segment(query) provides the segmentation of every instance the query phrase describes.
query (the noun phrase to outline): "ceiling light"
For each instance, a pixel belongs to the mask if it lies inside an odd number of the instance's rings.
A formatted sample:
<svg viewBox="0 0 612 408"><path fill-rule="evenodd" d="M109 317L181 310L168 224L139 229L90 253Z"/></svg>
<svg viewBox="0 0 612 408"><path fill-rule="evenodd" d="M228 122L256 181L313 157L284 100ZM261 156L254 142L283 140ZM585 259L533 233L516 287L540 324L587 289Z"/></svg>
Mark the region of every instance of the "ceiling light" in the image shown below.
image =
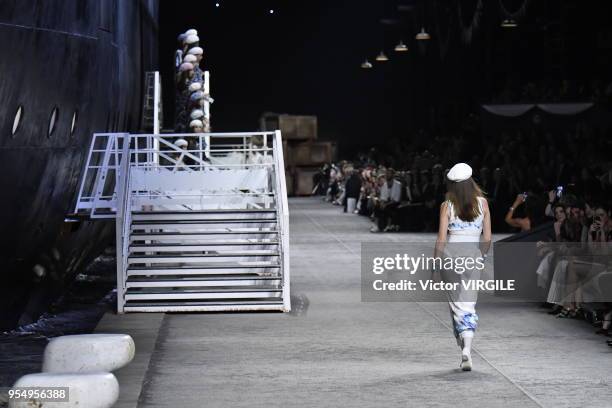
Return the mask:
<svg viewBox="0 0 612 408"><path fill-rule="evenodd" d="M424 26L416 36L416 40L428 40L431 38L429 34L425 31Z"/></svg>
<svg viewBox="0 0 612 408"><path fill-rule="evenodd" d="M371 69L373 67L371 63L366 59L361 65L361 68L366 69Z"/></svg>
<svg viewBox="0 0 612 408"><path fill-rule="evenodd" d="M506 28L513 28L517 27L518 23L517 25L516 21L510 18L511 19L506 19L501 23L501 27Z"/></svg>
<svg viewBox="0 0 612 408"><path fill-rule="evenodd" d="M397 52L406 52L408 51L408 47L402 42L404 41L401 41L396 45L394 50Z"/></svg>
<svg viewBox="0 0 612 408"><path fill-rule="evenodd" d="M385 62L389 60L389 58L385 55L383 51L381 51L379 55L376 57L376 61L381 62Z"/></svg>

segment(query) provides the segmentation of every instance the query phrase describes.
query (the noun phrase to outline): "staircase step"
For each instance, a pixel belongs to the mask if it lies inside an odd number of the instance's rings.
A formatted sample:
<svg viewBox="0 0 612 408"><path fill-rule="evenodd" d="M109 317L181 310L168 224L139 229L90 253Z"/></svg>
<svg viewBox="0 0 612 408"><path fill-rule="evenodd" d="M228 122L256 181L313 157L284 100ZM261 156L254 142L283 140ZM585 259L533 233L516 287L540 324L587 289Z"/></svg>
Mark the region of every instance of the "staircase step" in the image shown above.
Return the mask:
<svg viewBox="0 0 612 408"><path fill-rule="evenodd" d="M196 299L240 299L273 298L282 296L282 289L278 288L263 288L235 288L227 289L223 288L207 289L199 288L189 289L183 288L176 291L165 289L150 288L138 289L131 288L126 291L125 296L125 301L136 300L163 300Z"/></svg>
<svg viewBox="0 0 612 408"><path fill-rule="evenodd" d="M178 211L170 211L166 210L158 211L133 211L132 214L135 215L162 214L180 214L184 213L197 214L223 214L246 213L275 213L277 209L269 209L263 208L259 209L251 208L246 209L210 209L200 210Z"/></svg>
<svg viewBox="0 0 612 408"><path fill-rule="evenodd" d="M236 275L259 274L274 274L279 272L280 268L280 264L263 265L254 265L224 264L218 263L213 265L208 265L204 267L200 266L185 266L181 267L169 266L156 266L140 267L132 266L127 269L127 276L151 276L174 275L225 275L229 274Z"/></svg>
<svg viewBox="0 0 612 408"><path fill-rule="evenodd" d="M174 220L145 220L141 221L133 220L132 227L151 228L161 228L160 225L168 225L172 226L177 225L221 225L244 224L248 225L253 224L276 224L276 219L236 219L221 218L217 219L196 219Z"/></svg>
<svg viewBox="0 0 612 408"><path fill-rule="evenodd" d="M210 232L223 233L227 232L246 233L258 233L276 231L276 222L256 223L230 223L233 226L223 226L229 224L227 223L162 223L157 224L151 223L131 225L131 232L149 230L153 233L157 231L162 232Z"/></svg>
<svg viewBox="0 0 612 408"><path fill-rule="evenodd" d="M272 248L278 245L278 241L260 242L253 242L247 241L238 243L229 241L230 242L194 243L187 244L183 243L162 243L140 244L134 244L130 245L129 249L131 253L154 252L178 252L211 251L240 251L238 250L247 251L251 248L258 246Z"/></svg>
<svg viewBox="0 0 612 408"><path fill-rule="evenodd" d="M152 232L144 233L135 232L131 234L130 238L132 242L137 241L153 240L160 241L179 240L183 241L190 240L204 241L213 240L211 241L218 240L217 241L225 236L230 237L235 240L254 239L270 239L275 238L278 234L278 230L273 230L263 231L259 230L243 231L229 230L219 230L218 231L208 230L204 232L188 232L184 233L176 232Z"/></svg>
<svg viewBox="0 0 612 408"><path fill-rule="evenodd" d="M233 300L229 301L215 300L204 301L202 300L176 300L154 301L156 300L140 301L128 301L124 306L125 312L205 312L228 311L248 311L265 310L284 311L283 302L281 298L270 298L266 299Z"/></svg>
<svg viewBox="0 0 612 408"><path fill-rule="evenodd" d="M275 210L239 210L195 211L163 211L141 212L132 212L132 220L136 221L165 220L213 220L217 219L236 220L275 220L277 215Z"/></svg>
<svg viewBox="0 0 612 408"><path fill-rule="evenodd" d="M207 276L180 276L172 275L170 276L142 277L129 277L126 283L126 288L163 287L237 287L251 287L256 288L262 285L277 288L283 283L281 277L259 276L234 276L222 275L213 277Z"/></svg>
<svg viewBox="0 0 612 408"><path fill-rule="evenodd" d="M237 252L228 254L224 253L189 255L130 255L128 258L128 264L138 264L149 263L153 264L168 263L210 263L217 264L228 260L233 261L238 264L249 263L273 263L269 260L246 260L249 258L263 257L274 258L280 257L277 251L253 251L252 253L246 254ZM247 258L243 260L238 260L235 258Z"/></svg>

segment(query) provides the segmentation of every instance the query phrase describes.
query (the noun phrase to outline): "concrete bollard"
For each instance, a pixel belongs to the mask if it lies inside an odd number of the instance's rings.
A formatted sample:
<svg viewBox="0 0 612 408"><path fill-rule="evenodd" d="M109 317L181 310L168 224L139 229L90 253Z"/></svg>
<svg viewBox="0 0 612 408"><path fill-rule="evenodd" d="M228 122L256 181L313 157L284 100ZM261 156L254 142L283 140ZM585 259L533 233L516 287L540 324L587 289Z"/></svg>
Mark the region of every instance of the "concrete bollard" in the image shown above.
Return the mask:
<svg viewBox="0 0 612 408"><path fill-rule="evenodd" d="M45 349L44 354L42 371L48 373L76 373L109 372L119 369L132 361L135 353L135 345L133 340L129 335L121 334L86 334L84 335L75 335L63 336L52 339Z"/></svg>
<svg viewBox="0 0 612 408"><path fill-rule="evenodd" d="M49 388L62 388L67 389L67 398L61 401L58 397L57 400L42 399L34 397L29 399L9 399L9 408L31 408L35 407L56 408L111 408L116 402L119 395L119 385L114 375L110 373L65 374L61 373L39 373L22 376L14 385L12 389L20 389L26 387L34 387L47 393Z"/></svg>

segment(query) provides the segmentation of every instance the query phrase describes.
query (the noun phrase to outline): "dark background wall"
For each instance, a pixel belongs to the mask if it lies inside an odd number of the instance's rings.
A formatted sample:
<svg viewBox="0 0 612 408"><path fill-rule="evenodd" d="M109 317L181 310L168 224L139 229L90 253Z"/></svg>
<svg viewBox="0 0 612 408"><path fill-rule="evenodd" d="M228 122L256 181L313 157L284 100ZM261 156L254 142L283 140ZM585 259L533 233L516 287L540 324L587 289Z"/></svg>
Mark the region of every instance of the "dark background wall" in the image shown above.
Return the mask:
<svg viewBox="0 0 612 408"><path fill-rule="evenodd" d="M427 1L393 0L269 1L220 1L220 7L215 7L215 1L162 1L160 59L166 85L165 90L166 113L173 113L171 83L173 56L177 35L188 28L198 28L205 52L205 65L212 72L213 129L222 131L254 129L261 112L270 111L319 115L321 137L339 141L341 149L350 150L394 139L408 138L421 128L431 132L453 132L469 112L476 111L480 102L490 100L508 86L518 86L521 81L610 79L612 35L604 1L552 0L529 0L524 15L517 16L519 27L505 30L499 25L506 16L497 1L483 1L482 13L469 43L462 39L461 31L472 22L478 1L431 0ZM423 25L433 37L427 44L418 44L413 37ZM411 49L405 56L394 53L392 49L401 37ZM518 10L523 0L505 0L501 3L510 13ZM386 64L374 63L374 57L382 48L392 59ZM358 67L365 57L375 64L375 69L367 71ZM171 115L167 114L167 126L171 125ZM267 12L271 7L276 11L272 16Z"/></svg>

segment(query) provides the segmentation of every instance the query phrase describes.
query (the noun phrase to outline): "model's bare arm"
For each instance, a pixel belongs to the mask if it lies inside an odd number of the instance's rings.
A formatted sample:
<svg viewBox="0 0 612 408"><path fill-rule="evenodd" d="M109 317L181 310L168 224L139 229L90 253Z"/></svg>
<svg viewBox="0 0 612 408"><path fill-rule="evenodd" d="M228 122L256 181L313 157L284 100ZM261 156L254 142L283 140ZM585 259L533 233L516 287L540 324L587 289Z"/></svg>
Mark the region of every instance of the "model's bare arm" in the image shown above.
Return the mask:
<svg viewBox="0 0 612 408"><path fill-rule="evenodd" d="M434 257L439 256L443 251L446 243L448 230L448 207L446 202L443 202L440 207L439 224L439 228L434 255Z"/></svg>
<svg viewBox="0 0 612 408"><path fill-rule="evenodd" d="M481 246L481 250L484 255L489 251L491 243L492 238L491 225L491 218L487 200L483 200L483 209L484 213L483 224L483 234Z"/></svg>

